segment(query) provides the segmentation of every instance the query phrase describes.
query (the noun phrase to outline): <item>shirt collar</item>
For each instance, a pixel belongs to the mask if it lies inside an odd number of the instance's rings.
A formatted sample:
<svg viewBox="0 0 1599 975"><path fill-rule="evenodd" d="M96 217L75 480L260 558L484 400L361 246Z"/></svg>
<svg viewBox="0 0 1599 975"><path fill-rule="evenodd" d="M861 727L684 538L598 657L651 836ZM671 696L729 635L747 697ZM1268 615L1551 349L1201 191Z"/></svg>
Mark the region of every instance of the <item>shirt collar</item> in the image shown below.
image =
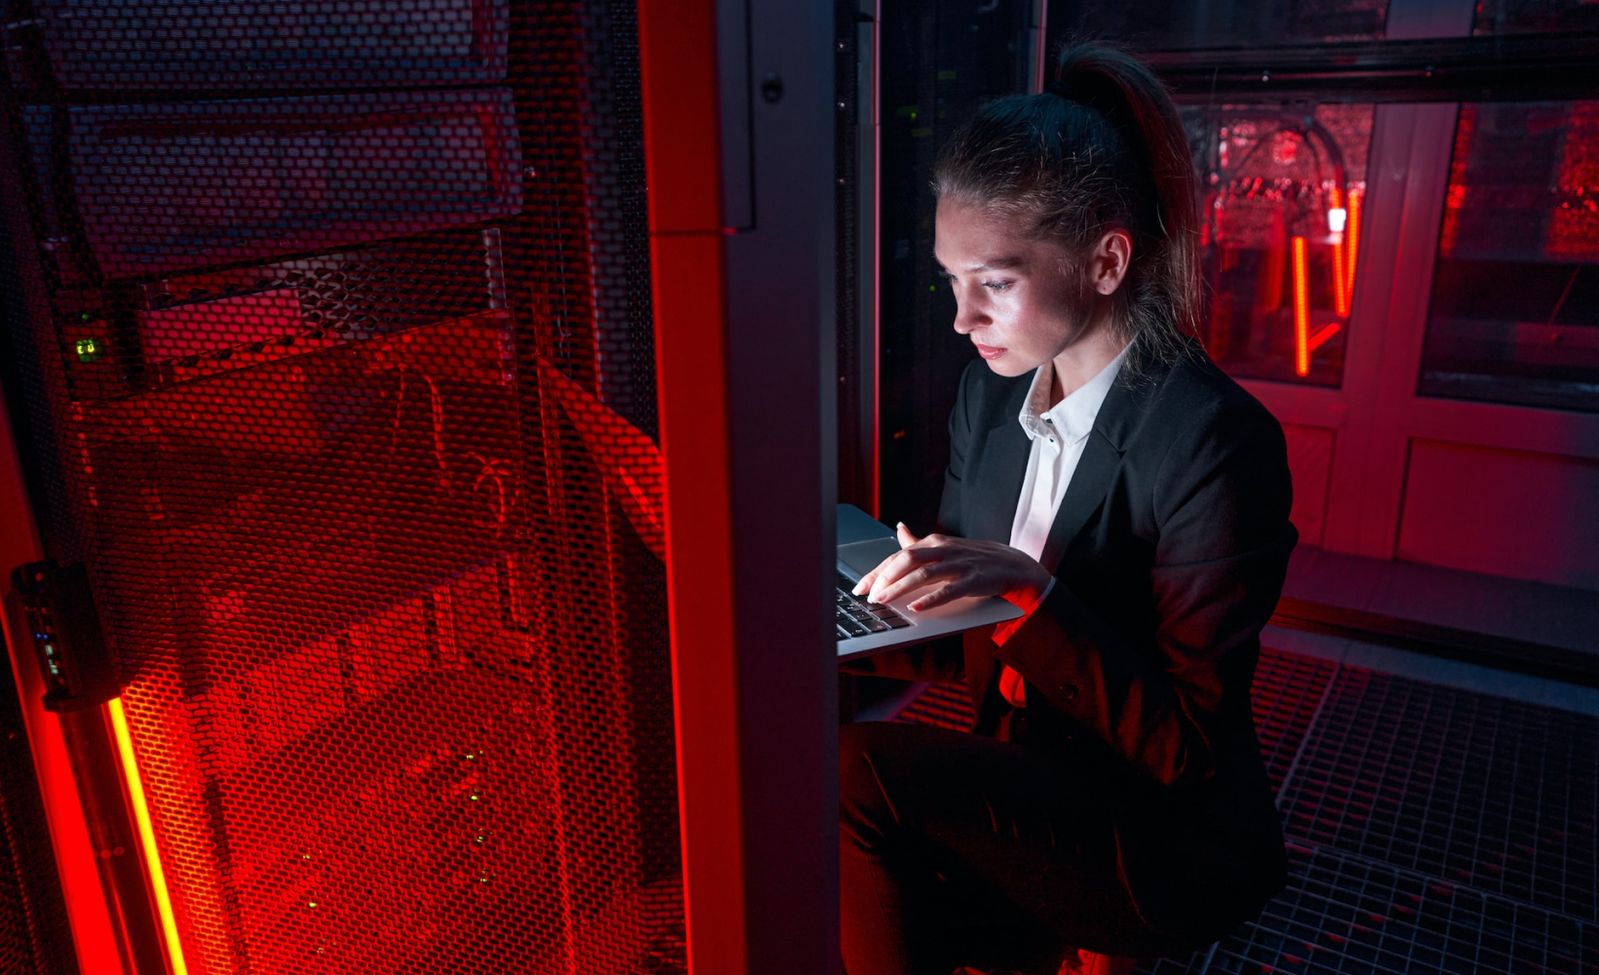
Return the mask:
<svg viewBox="0 0 1599 975"><path fill-rule="evenodd" d="M1098 373L1082 386L1051 407L1049 403L1054 377L1053 360L1047 360L1036 369L1018 419L1029 440L1041 437L1059 437L1064 444L1072 444L1087 437L1130 349L1130 343Z"/></svg>

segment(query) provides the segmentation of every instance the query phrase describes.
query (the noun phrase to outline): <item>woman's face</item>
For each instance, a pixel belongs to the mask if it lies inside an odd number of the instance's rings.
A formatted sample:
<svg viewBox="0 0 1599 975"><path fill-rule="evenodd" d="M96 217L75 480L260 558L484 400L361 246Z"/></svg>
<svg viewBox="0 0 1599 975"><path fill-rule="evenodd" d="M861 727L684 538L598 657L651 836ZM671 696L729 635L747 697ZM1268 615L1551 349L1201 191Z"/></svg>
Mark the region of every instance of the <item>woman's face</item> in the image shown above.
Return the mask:
<svg viewBox="0 0 1599 975"><path fill-rule="evenodd" d="M934 255L951 287L957 303L954 330L969 337L993 371L1004 376L1020 376L1051 360L1093 332L1096 326L1090 294L1067 247L1055 241L1037 239L1026 234L1023 219L994 213L943 197L937 204Z"/></svg>

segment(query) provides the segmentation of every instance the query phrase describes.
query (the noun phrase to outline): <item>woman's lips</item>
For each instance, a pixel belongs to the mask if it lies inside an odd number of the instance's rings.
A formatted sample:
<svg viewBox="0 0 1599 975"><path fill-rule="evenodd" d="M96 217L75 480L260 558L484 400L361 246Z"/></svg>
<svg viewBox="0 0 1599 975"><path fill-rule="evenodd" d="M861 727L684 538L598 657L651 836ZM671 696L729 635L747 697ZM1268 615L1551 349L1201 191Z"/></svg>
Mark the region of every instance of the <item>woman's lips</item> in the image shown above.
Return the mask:
<svg viewBox="0 0 1599 975"><path fill-rule="evenodd" d="M993 360L1003 355L1007 350L1003 348L984 345L980 343L974 343L979 354L984 360Z"/></svg>

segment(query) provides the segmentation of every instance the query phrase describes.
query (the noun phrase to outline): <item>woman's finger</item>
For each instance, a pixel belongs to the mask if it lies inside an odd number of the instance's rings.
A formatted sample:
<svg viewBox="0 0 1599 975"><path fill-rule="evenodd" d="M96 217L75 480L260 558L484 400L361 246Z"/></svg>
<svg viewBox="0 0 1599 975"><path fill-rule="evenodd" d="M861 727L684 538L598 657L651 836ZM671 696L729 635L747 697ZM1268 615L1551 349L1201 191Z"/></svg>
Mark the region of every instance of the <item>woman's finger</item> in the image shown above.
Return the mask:
<svg viewBox="0 0 1599 975"><path fill-rule="evenodd" d="M874 590L868 597L869 602L888 603L898 599L903 595L927 586L937 578L945 574L949 570L937 562L922 565L894 579L881 580L874 586Z"/></svg>
<svg viewBox="0 0 1599 975"><path fill-rule="evenodd" d="M900 593L906 593L927 584L927 566L922 566L884 579L879 579L871 589L871 595L867 597L868 603L889 603L900 598Z"/></svg>
<svg viewBox="0 0 1599 975"><path fill-rule="evenodd" d="M958 598L963 594L960 584L960 580L954 580L926 594L909 604L909 608L913 611L919 612L932 609Z"/></svg>
<svg viewBox="0 0 1599 975"><path fill-rule="evenodd" d="M914 553L903 549L886 557L875 567L863 575L852 591L853 595L860 596L868 592L880 578L890 583L909 566L915 557Z"/></svg>
<svg viewBox="0 0 1599 975"><path fill-rule="evenodd" d="M857 586L854 594L859 595L868 592L875 586L880 587L892 585L909 572L919 563L939 562L944 557L939 551L918 547L903 549L887 557L870 573L862 579L863 585Z"/></svg>

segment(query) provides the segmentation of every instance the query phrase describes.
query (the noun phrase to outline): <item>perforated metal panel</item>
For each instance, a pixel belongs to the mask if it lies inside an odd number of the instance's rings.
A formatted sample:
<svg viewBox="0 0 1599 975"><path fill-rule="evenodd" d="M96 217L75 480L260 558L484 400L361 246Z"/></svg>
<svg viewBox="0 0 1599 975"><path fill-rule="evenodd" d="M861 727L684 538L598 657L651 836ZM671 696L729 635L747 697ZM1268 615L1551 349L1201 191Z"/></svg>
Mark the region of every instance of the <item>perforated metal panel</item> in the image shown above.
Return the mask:
<svg viewBox="0 0 1599 975"><path fill-rule="evenodd" d="M7 215L23 252L1 286L52 556L87 561L111 645L190 972L673 972L684 966L648 263L633 5L458 0L206 4L37 1L11 5L8 124L20 181Z"/></svg>

